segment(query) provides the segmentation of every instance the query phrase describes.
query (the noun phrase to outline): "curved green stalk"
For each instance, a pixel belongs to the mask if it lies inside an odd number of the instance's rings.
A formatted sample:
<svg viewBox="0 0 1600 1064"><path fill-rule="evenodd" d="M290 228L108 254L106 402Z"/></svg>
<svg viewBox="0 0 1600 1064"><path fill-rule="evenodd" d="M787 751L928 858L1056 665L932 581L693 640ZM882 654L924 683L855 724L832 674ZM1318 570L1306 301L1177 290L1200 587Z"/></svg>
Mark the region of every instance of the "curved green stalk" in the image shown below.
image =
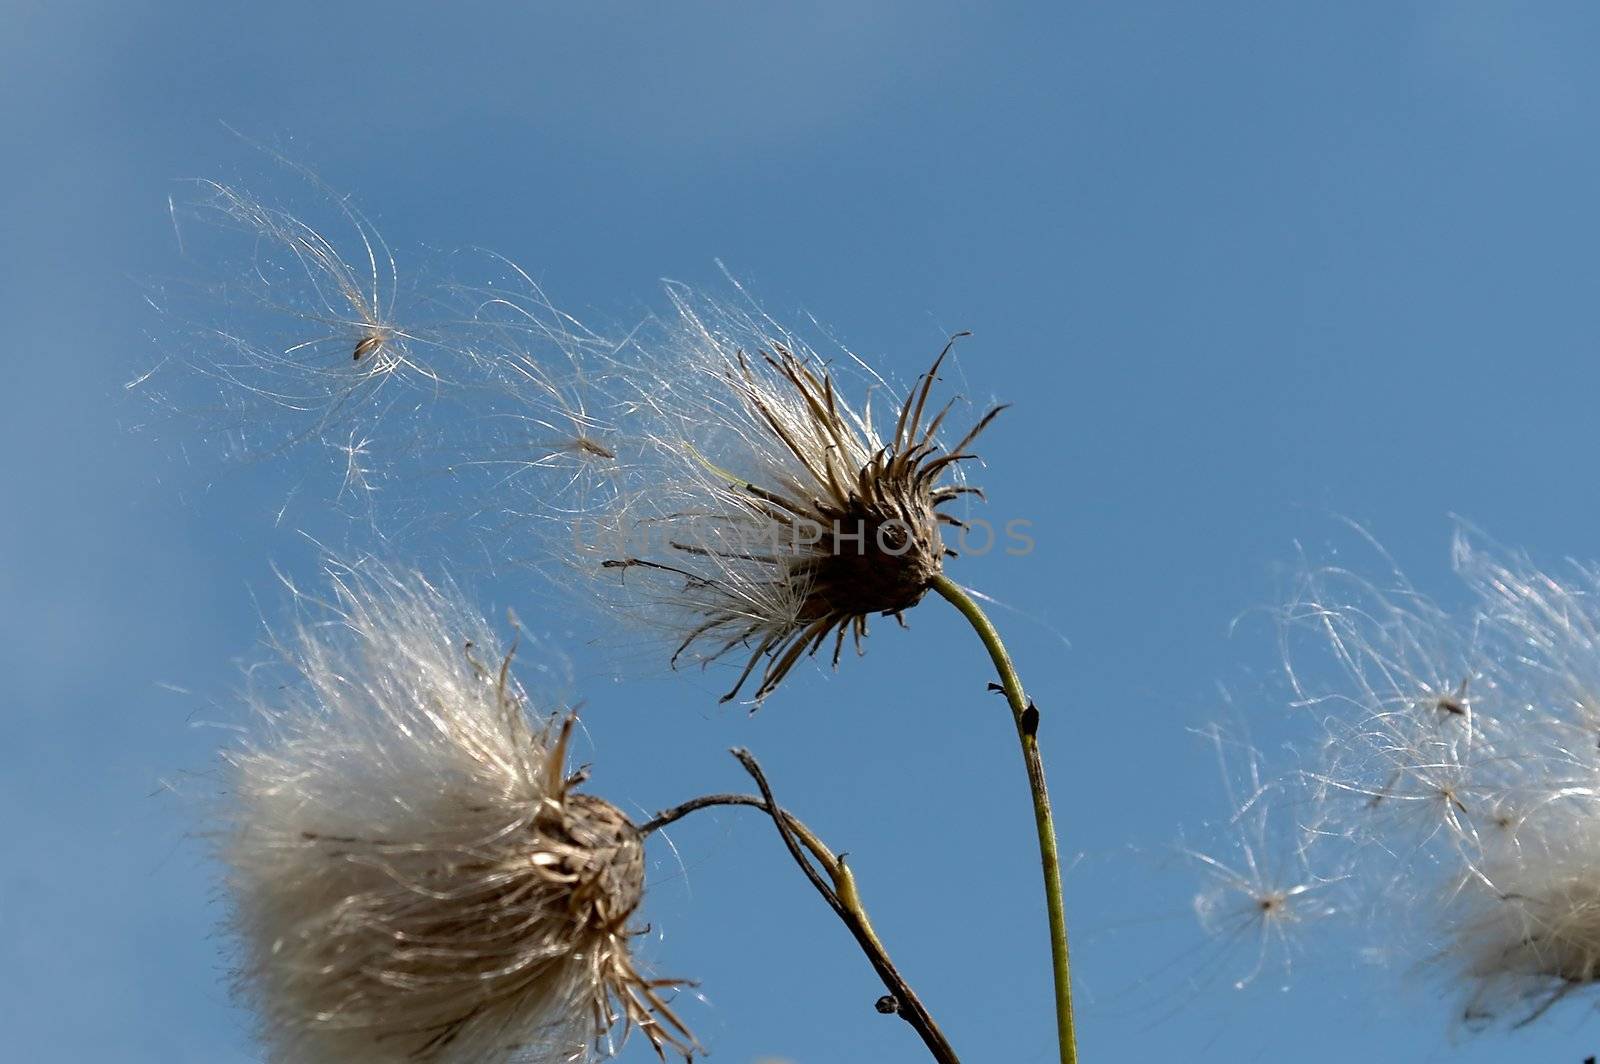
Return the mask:
<svg viewBox="0 0 1600 1064"><path fill-rule="evenodd" d="M934 577L930 586L959 610L979 635L999 674L1000 684L1011 708L1026 767L1033 802L1048 912L1061 1064L1076 1064L1077 1058L1071 992L1070 966L1058 845L1037 736L1038 710L1027 700L1019 678L999 634L975 600L956 583L942 574Z"/></svg>

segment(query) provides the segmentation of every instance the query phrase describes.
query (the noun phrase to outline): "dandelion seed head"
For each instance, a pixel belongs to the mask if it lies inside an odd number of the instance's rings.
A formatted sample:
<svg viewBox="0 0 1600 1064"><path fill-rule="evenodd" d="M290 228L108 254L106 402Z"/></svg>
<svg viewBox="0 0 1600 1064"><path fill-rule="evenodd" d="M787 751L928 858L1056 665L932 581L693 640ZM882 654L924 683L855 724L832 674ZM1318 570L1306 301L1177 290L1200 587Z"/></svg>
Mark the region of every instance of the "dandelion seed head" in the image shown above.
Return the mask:
<svg viewBox="0 0 1600 1064"><path fill-rule="evenodd" d="M254 1005L271 1059L286 1061L577 1061L605 1052L635 1027L656 1047L691 1053L694 1043L661 993L670 982L645 978L632 955L630 923L645 890L643 844L639 831L614 804L578 790L585 776L565 769L572 717L530 723L524 696L492 634L450 594L412 577L344 572L336 580L327 618L302 624L286 651L296 679L286 687L262 682L251 697L261 737L228 755L234 787L222 845L237 941L239 991Z"/></svg>

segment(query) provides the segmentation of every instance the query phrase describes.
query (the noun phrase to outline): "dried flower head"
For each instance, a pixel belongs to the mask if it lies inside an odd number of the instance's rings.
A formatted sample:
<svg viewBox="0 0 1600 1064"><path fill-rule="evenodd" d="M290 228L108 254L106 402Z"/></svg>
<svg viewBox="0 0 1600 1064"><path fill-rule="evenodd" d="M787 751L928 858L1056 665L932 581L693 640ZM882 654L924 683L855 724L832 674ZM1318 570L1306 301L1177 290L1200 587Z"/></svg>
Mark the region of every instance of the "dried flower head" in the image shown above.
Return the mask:
<svg viewBox="0 0 1600 1064"><path fill-rule="evenodd" d="M576 790L585 774L568 774L564 764L573 718L532 727L506 654L492 668L494 639L447 594L416 579L346 574L336 580L335 620L302 627L288 657L300 681L253 697L266 737L231 754L233 806L223 849L240 952L239 989L255 1005L272 1059L287 1062L581 1060L637 1027L656 1049L692 1053L694 1042L661 994L670 982L645 978L631 954L629 922L640 904L644 883L643 841L637 829L615 805Z"/></svg>
<svg viewBox="0 0 1600 1064"><path fill-rule="evenodd" d="M982 494L953 475L958 464L974 457L968 448L1002 408L991 409L951 447L938 439L954 400L934 412L928 404L949 345L898 405L892 429L883 433L873 421L870 400L858 411L839 394L834 373L804 343L767 318L697 299L682 289L673 289L678 316L655 347L641 340L634 368L622 371L623 403L634 421L646 424L647 453L600 522L602 567L614 571L627 591L666 612L659 620L679 639L672 662L691 652L705 663L736 651L748 657L725 701L736 696L750 675L765 662L755 701L769 696L803 655L815 653L832 638L835 666L849 635L859 651L871 614L899 617L919 602L950 556L940 526L960 523L942 508L965 493Z"/></svg>

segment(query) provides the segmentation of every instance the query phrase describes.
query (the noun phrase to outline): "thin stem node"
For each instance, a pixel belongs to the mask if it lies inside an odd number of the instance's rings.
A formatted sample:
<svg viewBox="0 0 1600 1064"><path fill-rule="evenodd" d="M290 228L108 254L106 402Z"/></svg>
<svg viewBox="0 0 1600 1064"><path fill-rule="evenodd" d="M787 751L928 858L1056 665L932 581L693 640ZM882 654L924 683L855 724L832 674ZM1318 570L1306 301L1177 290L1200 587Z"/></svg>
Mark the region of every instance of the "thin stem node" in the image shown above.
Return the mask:
<svg viewBox="0 0 1600 1064"><path fill-rule="evenodd" d="M1012 712L1032 796L1049 921L1058 1036L1061 1064L1077 1064L1077 1056L1071 990L1070 964L1058 843L1037 736L1040 719L1038 707L1026 697L1019 677L998 632L972 596L946 575L935 575L930 586L960 611L982 640L999 675L999 684L991 682L988 689L1004 693Z"/></svg>
<svg viewBox="0 0 1600 1064"><path fill-rule="evenodd" d="M959 1059L929 1012L896 968L872 926L858 892L853 872L849 869L843 854L837 855L801 821L778 805L758 761L744 748L731 751L755 781L762 795L715 794L698 797L658 813L640 827L641 834L650 834L698 810L718 806L743 806L757 808L769 815L794 860L854 937L888 992L875 1005L880 1013L900 1015L919 1034L934 1060L942 1064L959 1064ZM828 879L816 870L820 864Z"/></svg>

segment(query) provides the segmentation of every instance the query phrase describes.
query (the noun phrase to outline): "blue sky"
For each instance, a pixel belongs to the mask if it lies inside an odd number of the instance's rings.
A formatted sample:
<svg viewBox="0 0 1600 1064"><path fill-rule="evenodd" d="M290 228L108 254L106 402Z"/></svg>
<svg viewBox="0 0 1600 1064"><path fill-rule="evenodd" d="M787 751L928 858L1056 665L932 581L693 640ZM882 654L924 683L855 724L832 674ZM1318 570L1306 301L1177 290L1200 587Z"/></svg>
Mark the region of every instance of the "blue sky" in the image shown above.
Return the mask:
<svg viewBox="0 0 1600 1064"><path fill-rule="evenodd" d="M0 304L7 324L0 633L10 740L0 748L0 964L17 1060L252 1061L247 1018L229 1004L211 867L194 832L243 664L261 658L262 621L286 616L273 567L310 582L317 560L302 531L355 550L363 539L294 487L319 455L237 464L182 419L158 425L133 380L173 339L143 294L180 267L167 202L186 178L266 174L253 188L269 200L298 188L222 125L283 148L356 199L396 249L487 245L525 264L568 310L622 322L661 307L660 278L714 284L721 258L779 314L808 311L895 378L910 379L956 328L967 390L1016 404L985 438L990 509L1034 521L1036 553L969 559L954 575L1015 608L998 615L1039 705L1064 840L1085 1060L1578 1060L1600 1049L1600 1029L1580 1007L1510 1036L1454 1032L1454 989L1418 967L1365 965L1351 943L1307 940L1290 979L1239 991L1194 945L1190 875L1169 848L1218 806L1215 769L1189 730L1230 711L1270 735L1284 719L1271 637L1229 623L1277 596L1299 540L1315 553L1347 516L1368 525L1420 585L1447 600L1451 512L1546 560L1600 557L1600 502L1592 489L1600 168L1595 8L1580 4L1238 4L383 5L7 3L0 49L0 137L14 149L0 176ZM837 676L805 669L756 717L714 703L725 676L613 676L587 629L516 568L463 572L487 611L509 607L568 651L587 711L597 789L636 809L743 785L727 746L752 747L789 803L851 860L894 955L969 1060L1051 1060L1049 990L1030 824L1012 736L976 643L944 606L930 601ZM903 1024L875 1015L872 975L759 821L733 812L682 825L653 855L652 958L703 985L690 1017L721 1062L918 1061L921 1051Z"/></svg>

